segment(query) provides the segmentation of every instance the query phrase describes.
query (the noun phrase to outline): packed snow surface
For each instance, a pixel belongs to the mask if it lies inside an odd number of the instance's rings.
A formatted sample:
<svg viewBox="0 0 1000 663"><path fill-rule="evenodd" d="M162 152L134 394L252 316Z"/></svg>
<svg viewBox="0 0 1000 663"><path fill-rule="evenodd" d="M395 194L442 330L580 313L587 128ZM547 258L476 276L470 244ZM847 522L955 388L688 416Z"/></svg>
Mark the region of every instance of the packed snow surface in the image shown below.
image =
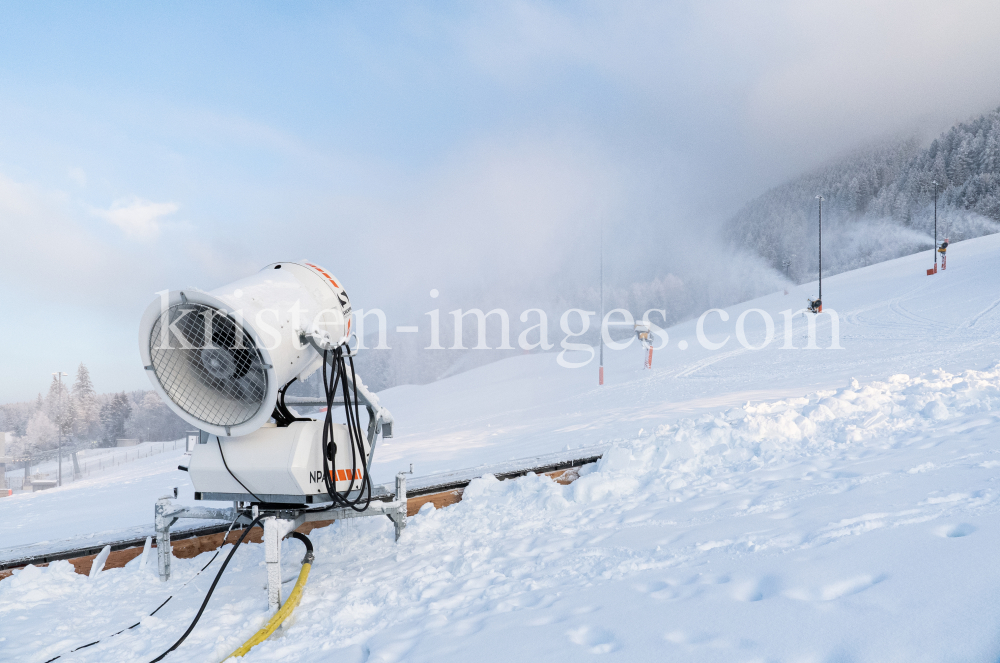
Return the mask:
<svg viewBox="0 0 1000 663"><path fill-rule="evenodd" d="M721 350L707 351L697 341L694 322L671 328L669 346L654 355L654 370L642 372L638 348L606 354L608 385L595 387L596 366L572 371L556 367L552 355L518 357L426 386L397 388L381 394L398 422L398 437L380 447L377 471L383 481L413 461L421 474L610 441L611 449L568 487L537 475L501 482L489 476L473 481L459 504L437 511L426 505L395 544L387 519L358 519L312 532L317 558L301 604L284 630L247 654L247 661L683 660L694 661L996 661L1000 655L1000 566L994 561L1000 540L1000 363L1000 236L952 245L948 272L925 277L927 256L913 256L825 280L824 304L840 312L840 350L783 350L782 310L798 308L807 286L730 308L728 324L713 313L705 329L712 342L732 337ZM222 559L194 578L209 554L174 562L174 578L161 584L153 560L86 578L63 562L22 571L0 584L0 660L42 662L101 637L101 643L62 657L67 661L150 661L172 644L191 620ZM237 552L201 622L185 643L165 660L220 661L267 620L262 546L247 546ZM158 493L184 475L154 468L165 455L149 459L149 475L109 483L99 511L81 517L95 529L133 524L120 513ZM12 531L9 513L30 496L36 508L17 511L48 538L43 508L72 505L100 488L82 485L0 500L0 538ZM765 350L748 350L736 343L734 321L751 307L770 312L776 322L775 339ZM297 574L301 543L284 542L285 578ZM745 316L747 340L758 345L765 334L759 313ZM792 345L805 346L805 317L793 318ZM819 347L830 346L830 323L824 315L816 333ZM153 617L145 616L176 591L175 599ZM140 626L109 639L105 637L141 619Z"/></svg>

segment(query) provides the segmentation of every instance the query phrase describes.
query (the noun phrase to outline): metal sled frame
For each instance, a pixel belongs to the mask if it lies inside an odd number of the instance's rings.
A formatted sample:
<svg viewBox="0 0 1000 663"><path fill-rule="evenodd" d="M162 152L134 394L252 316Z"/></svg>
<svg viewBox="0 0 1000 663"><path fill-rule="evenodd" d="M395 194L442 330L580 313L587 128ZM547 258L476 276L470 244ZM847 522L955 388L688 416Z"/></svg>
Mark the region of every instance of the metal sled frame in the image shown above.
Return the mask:
<svg viewBox="0 0 1000 663"><path fill-rule="evenodd" d="M282 604L280 571L281 559L281 540L301 525L309 522L337 520L371 516L387 516L393 523L397 542L406 525L407 513L406 474L400 472L396 477L396 492L392 501L372 500L365 511L357 511L348 507L333 509L311 509L298 508L260 509L254 508L254 512L266 514L263 521L269 609L276 610ZM236 505L230 508L188 507L174 504L171 494L157 499L154 519L157 543L158 570L161 581L168 581L171 571L171 560L170 527L181 518L212 520L236 521L236 526L247 526L254 518Z"/></svg>

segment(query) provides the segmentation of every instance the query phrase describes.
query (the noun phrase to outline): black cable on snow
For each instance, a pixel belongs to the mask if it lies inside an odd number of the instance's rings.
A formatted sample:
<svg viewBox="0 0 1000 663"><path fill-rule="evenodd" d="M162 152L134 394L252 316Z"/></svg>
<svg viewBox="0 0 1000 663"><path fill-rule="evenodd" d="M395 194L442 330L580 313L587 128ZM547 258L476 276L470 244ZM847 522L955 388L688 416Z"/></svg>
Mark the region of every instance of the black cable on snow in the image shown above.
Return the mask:
<svg viewBox="0 0 1000 663"><path fill-rule="evenodd" d="M171 652L178 648L193 630L200 619L222 575L241 544L253 527L259 524L264 515L264 513L256 517L244 531L230 553L225 559L195 617L183 635L168 649L149 663L156 663L162 660Z"/></svg>
<svg viewBox="0 0 1000 663"><path fill-rule="evenodd" d="M211 565L221 552L221 546L206 564L191 578L181 586L181 590L185 587L203 572ZM141 620L107 637L109 639L127 631L133 629L141 624ZM239 513L230 525L223 538L223 546L225 543L226 539L241 516L243 515ZM148 616L153 616L163 608L176 594L169 596L155 609ZM66 653L72 653L80 650L100 643L103 640L99 639L84 645L75 648ZM45 663L50 663L62 657L63 653L45 661Z"/></svg>

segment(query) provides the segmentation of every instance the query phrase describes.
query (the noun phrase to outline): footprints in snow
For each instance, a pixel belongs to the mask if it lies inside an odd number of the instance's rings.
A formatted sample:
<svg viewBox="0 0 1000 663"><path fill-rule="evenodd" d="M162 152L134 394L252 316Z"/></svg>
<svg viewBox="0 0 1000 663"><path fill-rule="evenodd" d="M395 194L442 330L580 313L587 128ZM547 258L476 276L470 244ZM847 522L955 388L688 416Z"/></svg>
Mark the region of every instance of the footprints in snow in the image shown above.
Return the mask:
<svg viewBox="0 0 1000 663"><path fill-rule="evenodd" d="M783 594L789 598L806 601L830 601L861 592L885 580L888 576L883 574L878 576L862 575L830 583L817 588L797 588L788 591Z"/></svg>
<svg viewBox="0 0 1000 663"><path fill-rule="evenodd" d="M699 645L709 645L716 641L717 636L711 633L706 632L696 633L690 633L679 630L668 632L663 638L668 642L675 645L686 645L690 646Z"/></svg>
<svg viewBox="0 0 1000 663"><path fill-rule="evenodd" d="M654 581L633 586L636 590L659 600L667 600L688 599L701 593L705 585L721 585L729 583L731 579L729 575L701 574L696 574L680 581L672 579Z"/></svg>
<svg viewBox="0 0 1000 663"><path fill-rule="evenodd" d="M603 628L584 625L567 631L567 636L572 643L583 647L593 654L603 654L613 652L619 648L619 644L613 634L609 631Z"/></svg>
<svg viewBox="0 0 1000 663"><path fill-rule="evenodd" d="M780 579L775 576L768 575L755 579L734 584L732 597L738 601L749 602L755 602L770 598L779 594L781 585Z"/></svg>
<svg viewBox="0 0 1000 663"><path fill-rule="evenodd" d="M966 523L955 524L942 526L936 529L935 532L938 536L945 538L958 538L967 536L975 532L978 529L973 525Z"/></svg>
<svg viewBox="0 0 1000 663"><path fill-rule="evenodd" d="M864 574L824 584L817 587L795 587L782 591L782 580L775 576L766 576L748 581L734 584L733 599L746 602L755 602L778 596L801 601L818 602L831 601L862 592L885 580L888 576L884 574L876 575Z"/></svg>
<svg viewBox="0 0 1000 663"><path fill-rule="evenodd" d="M777 597L782 597L801 601L822 602L831 601L864 591L888 578L886 574L863 574L815 586L784 588L782 579L774 575L766 575L752 579L732 581L729 575L716 576L699 574L684 581L678 581L669 579L650 582L635 586L636 590L646 594L655 599L668 601L688 599L705 591L707 585L729 585L729 593L732 599L740 602L753 603ZM961 536L962 534L945 533L941 536ZM958 526L956 531L967 531Z"/></svg>

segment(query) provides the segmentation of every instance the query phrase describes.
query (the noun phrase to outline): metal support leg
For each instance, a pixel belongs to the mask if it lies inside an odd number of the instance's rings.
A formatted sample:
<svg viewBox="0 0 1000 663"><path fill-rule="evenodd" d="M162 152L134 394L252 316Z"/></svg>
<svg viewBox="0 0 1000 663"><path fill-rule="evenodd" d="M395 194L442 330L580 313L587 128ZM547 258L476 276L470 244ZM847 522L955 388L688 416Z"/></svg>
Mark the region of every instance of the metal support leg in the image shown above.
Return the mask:
<svg viewBox="0 0 1000 663"><path fill-rule="evenodd" d="M275 611L281 606L281 576L280 537L277 519L273 517L267 517L263 520L264 526L265 558L267 574L268 611Z"/></svg>
<svg viewBox="0 0 1000 663"><path fill-rule="evenodd" d="M157 543L157 552L159 576L161 581L169 581L170 573L171 552L170 533L170 527L176 519L165 514L174 510L168 495L157 500L154 511L154 520Z"/></svg>
<svg viewBox="0 0 1000 663"><path fill-rule="evenodd" d="M401 508L394 517L390 517L393 521L395 530L395 540L398 541L403 530L406 526L407 510L406 475L401 472L396 475L396 488L395 501L401 503Z"/></svg>

